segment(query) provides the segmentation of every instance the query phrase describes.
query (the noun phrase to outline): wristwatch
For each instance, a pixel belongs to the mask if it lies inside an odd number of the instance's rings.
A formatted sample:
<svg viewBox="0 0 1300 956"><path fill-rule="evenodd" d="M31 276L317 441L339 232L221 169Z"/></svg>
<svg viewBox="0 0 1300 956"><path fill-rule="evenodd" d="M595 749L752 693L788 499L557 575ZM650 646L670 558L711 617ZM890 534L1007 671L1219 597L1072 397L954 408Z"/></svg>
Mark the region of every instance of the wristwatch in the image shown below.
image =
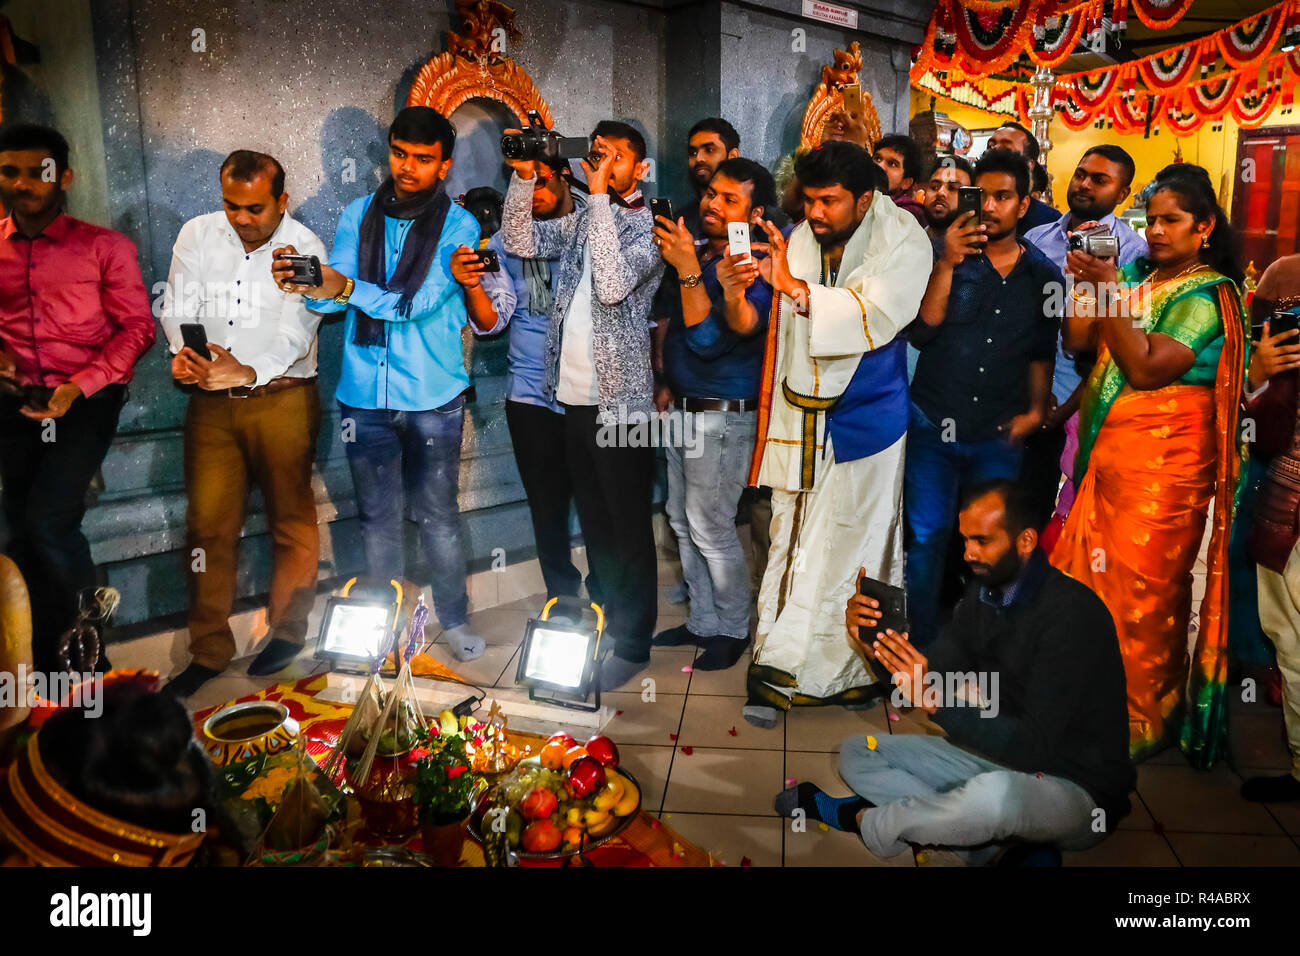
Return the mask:
<svg viewBox="0 0 1300 956"><path fill-rule="evenodd" d="M348 277L343 290L339 295L335 297L333 301L340 305L346 305L350 298L355 286L354 278Z"/></svg>
<svg viewBox="0 0 1300 956"><path fill-rule="evenodd" d="M700 285L702 278L702 274L696 273L685 276L679 276L678 280L680 285L685 288L694 288Z"/></svg>

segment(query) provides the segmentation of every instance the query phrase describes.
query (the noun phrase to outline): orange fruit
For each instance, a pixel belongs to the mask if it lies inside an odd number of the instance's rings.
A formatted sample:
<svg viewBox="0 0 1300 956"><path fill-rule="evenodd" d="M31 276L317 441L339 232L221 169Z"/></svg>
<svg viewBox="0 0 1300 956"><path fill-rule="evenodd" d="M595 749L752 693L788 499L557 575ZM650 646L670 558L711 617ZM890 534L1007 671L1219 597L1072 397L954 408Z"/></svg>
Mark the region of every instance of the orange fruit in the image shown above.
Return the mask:
<svg viewBox="0 0 1300 956"><path fill-rule="evenodd" d="M567 748L563 741L553 741L547 743L539 753L539 760L543 767L552 770L558 770L565 766L564 759Z"/></svg>
<svg viewBox="0 0 1300 956"><path fill-rule="evenodd" d="M578 827L568 827L563 832L562 837L564 845L568 847L579 847L582 841L583 830Z"/></svg>
<svg viewBox="0 0 1300 956"><path fill-rule="evenodd" d="M559 846L561 841L561 831L547 818L532 821L524 830L522 836L522 843L525 850L529 852L548 852Z"/></svg>
<svg viewBox="0 0 1300 956"><path fill-rule="evenodd" d="M563 754L562 767L567 770L580 757L587 756L588 752L585 747L578 745L571 747Z"/></svg>

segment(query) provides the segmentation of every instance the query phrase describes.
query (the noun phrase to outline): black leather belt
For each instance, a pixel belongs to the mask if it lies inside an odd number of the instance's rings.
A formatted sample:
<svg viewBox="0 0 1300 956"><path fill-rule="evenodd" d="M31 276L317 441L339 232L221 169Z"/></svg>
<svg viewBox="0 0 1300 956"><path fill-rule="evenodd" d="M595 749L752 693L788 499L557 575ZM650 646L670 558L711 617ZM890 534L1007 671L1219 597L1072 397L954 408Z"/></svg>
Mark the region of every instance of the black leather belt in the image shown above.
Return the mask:
<svg viewBox="0 0 1300 956"><path fill-rule="evenodd" d="M274 394L288 389L310 385L315 385L317 377L303 378L282 376L272 380L265 385L256 387L248 386L240 386L222 390L231 398L254 398Z"/></svg>
<svg viewBox="0 0 1300 956"><path fill-rule="evenodd" d="M708 398L691 398L687 397L675 399L675 406L683 411L692 412L718 411L723 412L739 412L756 411L759 406L759 399L749 399L739 400Z"/></svg>

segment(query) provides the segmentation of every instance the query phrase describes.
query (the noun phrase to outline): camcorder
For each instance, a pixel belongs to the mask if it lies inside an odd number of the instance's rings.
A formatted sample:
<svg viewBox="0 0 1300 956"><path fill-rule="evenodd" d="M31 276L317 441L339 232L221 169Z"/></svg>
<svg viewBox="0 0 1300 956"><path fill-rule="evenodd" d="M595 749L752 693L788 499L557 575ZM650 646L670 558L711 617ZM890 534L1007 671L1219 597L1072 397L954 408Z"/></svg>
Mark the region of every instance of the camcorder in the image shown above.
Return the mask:
<svg viewBox="0 0 1300 956"><path fill-rule="evenodd" d="M1088 229L1077 230L1068 237L1068 249L1072 251L1080 251L1097 258L1117 258L1119 253L1119 240L1107 227L1099 225Z"/></svg>
<svg viewBox="0 0 1300 956"><path fill-rule="evenodd" d="M589 149L587 138L565 137L553 130L547 129L537 111L528 111L529 125L519 132L503 134L501 145L503 158L514 161L543 161L554 168L564 165L570 160L587 156Z"/></svg>

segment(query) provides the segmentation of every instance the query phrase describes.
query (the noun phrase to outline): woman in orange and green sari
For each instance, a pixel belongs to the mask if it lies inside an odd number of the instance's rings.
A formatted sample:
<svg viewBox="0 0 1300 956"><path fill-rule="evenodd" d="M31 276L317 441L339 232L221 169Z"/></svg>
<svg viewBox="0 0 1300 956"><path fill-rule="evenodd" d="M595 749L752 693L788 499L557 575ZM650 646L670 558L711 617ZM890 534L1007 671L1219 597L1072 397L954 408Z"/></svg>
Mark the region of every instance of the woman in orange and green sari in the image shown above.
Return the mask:
<svg viewBox="0 0 1300 956"><path fill-rule="evenodd" d="M1127 677L1131 756L1139 760L1177 741L1194 766L1208 768L1226 747L1227 546L1243 456L1238 411L1246 372L1248 332L1239 293L1242 275L1234 236L1203 168L1182 164L1163 169L1152 185L1147 211L1148 255L1116 273L1113 262L1072 250L1066 268L1076 278L1072 313L1064 323L1065 349L1096 348L1099 356L1082 398L1075 478L1079 493L1051 559L1058 568L1091 587L1104 600L1115 620ZM1192 580L1211 502L1215 504L1205 593L1189 661Z"/></svg>

